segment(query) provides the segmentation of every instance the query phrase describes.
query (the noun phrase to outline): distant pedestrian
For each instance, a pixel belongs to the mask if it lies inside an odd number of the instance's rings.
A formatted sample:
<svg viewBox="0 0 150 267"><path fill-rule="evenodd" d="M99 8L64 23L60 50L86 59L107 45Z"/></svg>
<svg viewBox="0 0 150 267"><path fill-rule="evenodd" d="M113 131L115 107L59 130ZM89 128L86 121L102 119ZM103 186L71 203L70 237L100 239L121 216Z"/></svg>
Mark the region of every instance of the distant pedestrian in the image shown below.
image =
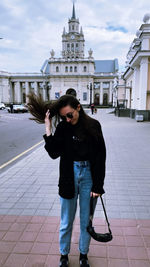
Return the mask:
<svg viewBox="0 0 150 267"><path fill-rule="evenodd" d="M13 103L11 103L10 106L10 113L13 113Z"/></svg>
<svg viewBox="0 0 150 267"><path fill-rule="evenodd" d="M34 117L33 119L41 123L45 122L46 132L44 136L45 142L45 148L52 159L60 158L59 194L60 196L61 211L60 232L59 236L60 254L61 253L59 267L68 267L68 255L70 251L72 231L77 207L77 200L79 195L80 213L80 231L79 248L80 254L79 261L80 267L90 267L88 260L87 254L89 250L90 240L90 236L87 231L87 227L89 222L90 210L90 197L93 196L95 200L95 206L97 201L97 197L103 194L104 192L103 186L105 174L105 167L106 153L105 144L100 123L96 120L88 116L84 111L80 103L74 96L68 95L61 96L55 103L44 104L41 98L32 94L28 96L29 98L29 102L28 106L29 110ZM57 123L55 133L52 135L52 122L53 118L58 119L54 122Z"/></svg>
<svg viewBox="0 0 150 267"><path fill-rule="evenodd" d="M91 113L94 114L94 103L92 103L90 107L91 107Z"/></svg>

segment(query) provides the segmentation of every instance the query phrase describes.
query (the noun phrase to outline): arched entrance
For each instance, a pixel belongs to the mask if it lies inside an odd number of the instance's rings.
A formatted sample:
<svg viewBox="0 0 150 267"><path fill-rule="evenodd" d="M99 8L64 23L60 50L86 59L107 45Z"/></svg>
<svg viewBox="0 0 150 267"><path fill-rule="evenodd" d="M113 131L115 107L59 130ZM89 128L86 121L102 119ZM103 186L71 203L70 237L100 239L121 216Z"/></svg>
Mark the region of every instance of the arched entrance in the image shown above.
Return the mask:
<svg viewBox="0 0 150 267"><path fill-rule="evenodd" d="M94 103L95 105L99 105L100 97L99 93L97 93L96 95L95 93L94 99Z"/></svg>
<svg viewBox="0 0 150 267"><path fill-rule="evenodd" d="M103 98L103 104L104 106L108 106L108 94L106 93L104 93Z"/></svg>
<svg viewBox="0 0 150 267"><path fill-rule="evenodd" d="M71 88L67 90L66 93L67 94L73 95L75 98L76 96L77 95L75 90L72 88Z"/></svg>

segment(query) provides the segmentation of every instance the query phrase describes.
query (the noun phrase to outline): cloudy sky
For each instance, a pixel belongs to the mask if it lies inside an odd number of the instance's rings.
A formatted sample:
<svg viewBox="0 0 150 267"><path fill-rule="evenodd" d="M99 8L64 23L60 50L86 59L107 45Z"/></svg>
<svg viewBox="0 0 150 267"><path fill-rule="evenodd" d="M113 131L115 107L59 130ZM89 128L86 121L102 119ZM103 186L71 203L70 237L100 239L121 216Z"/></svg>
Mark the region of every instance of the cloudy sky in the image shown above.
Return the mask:
<svg viewBox="0 0 150 267"><path fill-rule="evenodd" d="M72 0L0 0L0 37L4 38L0 42L0 70L12 72L40 72L40 69L44 61L49 58L51 49L54 49L56 58L61 56L61 37L64 25L68 32L68 18L70 18L72 14ZM143 22L143 15L150 12L150 0L92 0L77 0L75 4L76 10L76 17L78 17L84 33L85 39L85 56L87 56L87 51L91 48L94 50L93 55L95 59L111 59L118 58L120 67L120 70L123 70L128 50L132 41L135 37L136 32Z"/></svg>

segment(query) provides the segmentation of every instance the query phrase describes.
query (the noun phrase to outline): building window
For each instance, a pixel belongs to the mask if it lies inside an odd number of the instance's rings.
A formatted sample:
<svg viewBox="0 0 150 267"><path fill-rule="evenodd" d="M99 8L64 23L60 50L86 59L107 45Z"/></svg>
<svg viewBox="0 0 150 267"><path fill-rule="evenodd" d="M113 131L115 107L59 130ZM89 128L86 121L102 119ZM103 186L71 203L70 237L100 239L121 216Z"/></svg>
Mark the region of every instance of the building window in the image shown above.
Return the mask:
<svg viewBox="0 0 150 267"><path fill-rule="evenodd" d="M68 52L70 49L70 44L68 42L67 47Z"/></svg>
<svg viewBox="0 0 150 267"><path fill-rule="evenodd" d="M59 72L59 68L60 67L56 66L56 72Z"/></svg>
<svg viewBox="0 0 150 267"><path fill-rule="evenodd" d="M74 24L72 27L72 30L74 30Z"/></svg>
<svg viewBox="0 0 150 267"><path fill-rule="evenodd" d="M68 72L68 66L65 67L65 72Z"/></svg>
<svg viewBox="0 0 150 267"><path fill-rule="evenodd" d="M84 70L85 73L87 71L87 67L85 65L83 70Z"/></svg>
<svg viewBox="0 0 150 267"><path fill-rule="evenodd" d="M77 72L77 66L74 67L74 72Z"/></svg>
<svg viewBox="0 0 150 267"><path fill-rule="evenodd" d="M74 43L72 43L71 46L71 50L74 51Z"/></svg>
<svg viewBox="0 0 150 267"><path fill-rule="evenodd" d="M83 92L83 101L86 101L87 99L87 92Z"/></svg>
<svg viewBox="0 0 150 267"><path fill-rule="evenodd" d="M72 70L72 66L70 66L70 72L72 72L73 68Z"/></svg>
<svg viewBox="0 0 150 267"><path fill-rule="evenodd" d="M55 92L55 99L59 99L60 97L60 93L59 92Z"/></svg>
<svg viewBox="0 0 150 267"><path fill-rule="evenodd" d="M79 46L77 42L76 44L76 52L80 51L79 50Z"/></svg>
<svg viewBox="0 0 150 267"><path fill-rule="evenodd" d="M110 87L110 83L108 82L103 82L103 88L108 89Z"/></svg>

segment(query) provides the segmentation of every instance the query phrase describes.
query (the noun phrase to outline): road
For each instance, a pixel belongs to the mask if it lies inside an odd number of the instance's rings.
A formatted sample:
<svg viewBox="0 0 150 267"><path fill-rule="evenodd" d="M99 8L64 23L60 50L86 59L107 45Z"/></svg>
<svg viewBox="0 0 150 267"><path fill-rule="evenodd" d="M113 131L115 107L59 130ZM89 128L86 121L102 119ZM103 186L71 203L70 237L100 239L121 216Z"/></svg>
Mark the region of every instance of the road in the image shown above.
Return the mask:
<svg viewBox="0 0 150 267"><path fill-rule="evenodd" d="M43 137L42 137L45 132L45 128L44 124L38 124L33 121L29 120L30 114L28 113L21 114L23 113L11 114L9 113L5 110L0 110L0 166L9 161L21 153L25 151L34 145L43 140ZM8 165L7 168L9 167Z"/></svg>

